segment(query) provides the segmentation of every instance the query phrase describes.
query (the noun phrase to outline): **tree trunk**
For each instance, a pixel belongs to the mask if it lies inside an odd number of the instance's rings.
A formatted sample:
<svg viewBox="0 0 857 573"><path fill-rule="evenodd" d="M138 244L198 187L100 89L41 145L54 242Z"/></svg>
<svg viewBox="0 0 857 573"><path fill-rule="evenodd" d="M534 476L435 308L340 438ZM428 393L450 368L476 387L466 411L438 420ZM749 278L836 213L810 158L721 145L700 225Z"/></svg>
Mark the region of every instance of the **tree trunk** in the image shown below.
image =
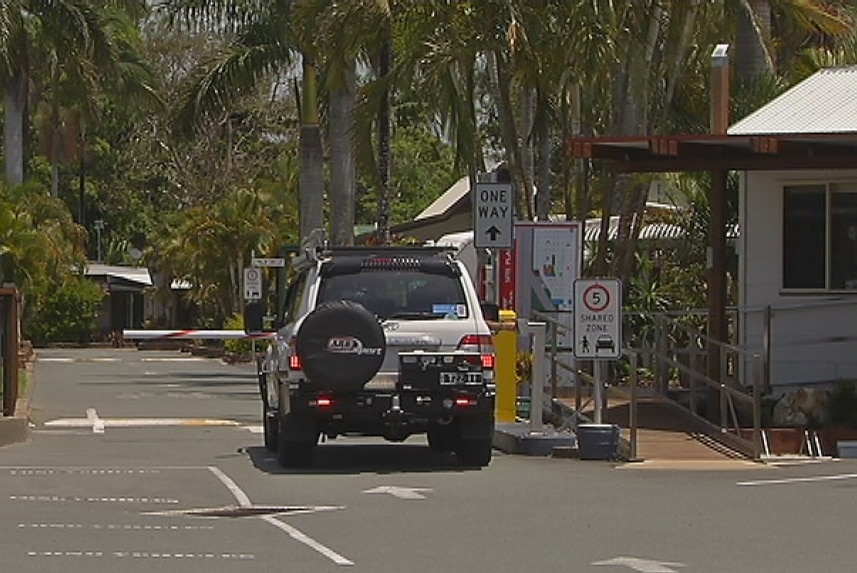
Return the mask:
<svg viewBox="0 0 857 573"><path fill-rule="evenodd" d="M342 88L333 89L330 95L330 137L331 159L331 219L332 241L334 245L354 245L355 198L356 176L355 156L352 132L355 104L356 85L354 60L346 61L345 84Z"/></svg>
<svg viewBox="0 0 857 573"><path fill-rule="evenodd" d="M5 172L6 181L12 185L21 185L24 180L24 129L26 110L26 75L20 70L8 79L4 87L4 138Z"/></svg>
<svg viewBox="0 0 857 573"><path fill-rule="evenodd" d="M551 209L551 172L550 165L551 161L552 141L548 122L547 103L543 93L538 100L538 110L536 115L535 130L536 140L538 147L538 157L536 173L537 188L536 201L536 216L539 221L548 221Z"/></svg>
<svg viewBox="0 0 857 573"><path fill-rule="evenodd" d="M653 70L653 60L661 30L663 8L656 1L649 16L645 39L644 50L629 48L627 55L626 66L628 82L624 94L624 107L622 117L622 135L641 135L649 130L649 112L648 87ZM613 263L613 275L627 283L633 270L637 237L634 233L639 231L644 211L647 189L645 185L632 182L628 175L621 175L617 183L617 190L621 207L616 240L615 257Z"/></svg>
<svg viewBox="0 0 857 573"><path fill-rule="evenodd" d="M380 187L380 200L378 229L381 243L387 246L390 242L390 185L392 161L391 152L391 97L389 88L385 88L381 98L378 120L379 138L379 152L378 163ZM384 41L379 54L379 78L386 78L391 71L393 54L391 41L388 35Z"/></svg>
<svg viewBox="0 0 857 573"><path fill-rule="evenodd" d="M498 106L498 116L501 127L501 137L506 150L507 166L512 180L516 187L517 219L533 220L533 209L531 193L526 191L531 188L522 168L523 162L513 115L509 87L510 79L507 67L500 54L493 52L488 52L489 60L494 64L490 66L493 86L496 91Z"/></svg>
<svg viewBox="0 0 857 573"><path fill-rule="evenodd" d="M521 86L520 105L521 128L518 142L520 150L522 178L530 184L526 191L527 201L533 203L534 199L533 195L535 178L535 136L534 132L536 109L536 90L527 86Z"/></svg>
<svg viewBox="0 0 857 573"><path fill-rule="evenodd" d="M774 63L767 46L771 36L771 9L769 0L741 0L741 8L738 14L738 23L736 37L735 69L738 76L747 80L774 73Z"/></svg>
<svg viewBox="0 0 857 573"><path fill-rule="evenodd" d="M300 172L299 176L300 200L300 229L301 239L305 238L314 230L324 228L323 206L324 202L323 153L319 122L316 68L312 58L303 54L303 75L300 141Z"/></svg>

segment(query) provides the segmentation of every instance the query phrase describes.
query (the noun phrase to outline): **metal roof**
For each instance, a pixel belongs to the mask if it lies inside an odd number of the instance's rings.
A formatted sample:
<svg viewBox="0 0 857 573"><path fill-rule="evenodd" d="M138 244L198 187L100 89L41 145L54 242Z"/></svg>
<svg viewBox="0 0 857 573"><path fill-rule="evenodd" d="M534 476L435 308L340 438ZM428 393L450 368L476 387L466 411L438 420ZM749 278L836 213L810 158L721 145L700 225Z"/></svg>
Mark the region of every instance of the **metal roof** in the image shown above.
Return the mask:
<svg viewBox="0 0 857 573"><path fill-rule="evenodd" d="M623 172L659 172L752 170L756 171L787 170L853 169L857 163L857 66L821 70L730 127L726 134L693 134L593 137L577 137L568 139L568 152L571 156L606 161L613 170Z"/></svg>
<svg viewBox="0 0 857 573"><path fill-rule="evenodd" d="M818 134L857 133L857 66L822 69L788 90L773 100L730 127L727 133L732 135Z"/></svg>
<svg viewBox="0 0 857 573"><path fill-rule="evenodd" d="M153 283L148 269L140 267L131 267L108 265L97 263L89 263L85 271L85 276L92 277L107 277L119 279L144 286L151 286Z"/></svg>
<svg viewBox="0 0 857 573"><path fill-rule="evenodd" d="M464 176L458 180L425 209L415 217L417 221L430 218L443 216L457 203L463 199L469 197L470 189L469 176Z"/></svg>

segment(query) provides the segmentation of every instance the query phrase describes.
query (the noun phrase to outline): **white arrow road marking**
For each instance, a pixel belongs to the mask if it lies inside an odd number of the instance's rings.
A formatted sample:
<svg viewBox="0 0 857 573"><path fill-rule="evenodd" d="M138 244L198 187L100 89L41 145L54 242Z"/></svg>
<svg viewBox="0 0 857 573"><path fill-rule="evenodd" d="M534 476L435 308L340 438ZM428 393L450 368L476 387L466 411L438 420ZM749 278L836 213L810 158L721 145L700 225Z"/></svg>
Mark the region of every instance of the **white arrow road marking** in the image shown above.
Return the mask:
<svg viewBox="0 0 857 573"><path fill-rule="evenodd" d="M426 496L421 493L422 492L428 493L434 491L429 488L421 488L394 486L379 486L362 492L371 494L378 493L390 494L397 498L411 500L426 499Z"/></svg>
<svg viewBox="0 0 857 573"><path fill-rule="evenodd" d="M258 518L285 532L293 539L313 549L338 565L346 566L355 565L350 560L308 536L296 528L269 515L258 516ZM249 508L253 505L249 497L227 474L215 466L207 467L233 495L240 507Z"/></svg>
<svg viewBox="0 0 857 573"><path fill-rule="evenodd" d="M686 567L684 563L667 562L643 559L631 557L617 557L612 559L598 562L593 562L592 565L599 566L622 566L643 573L676 573L675 567Z"/></svg>
<svg viewBox="0 0 857 573"><path fill-rule="evenodd" d="M87 421L92 424L92 429L93 433L104 433L105 427L104 421L99 418L97 413L94 408L88 408L86 414L87 412Z"/></svg>

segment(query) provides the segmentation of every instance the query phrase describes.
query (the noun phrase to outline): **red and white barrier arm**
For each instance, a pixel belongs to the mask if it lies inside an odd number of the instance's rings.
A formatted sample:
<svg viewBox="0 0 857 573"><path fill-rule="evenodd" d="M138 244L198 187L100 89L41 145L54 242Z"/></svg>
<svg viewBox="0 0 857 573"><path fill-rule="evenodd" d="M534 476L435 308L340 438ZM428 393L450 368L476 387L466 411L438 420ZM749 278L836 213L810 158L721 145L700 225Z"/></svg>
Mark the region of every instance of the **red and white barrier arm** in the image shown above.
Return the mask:
<svg viewBox="0 0 857 573"><path fill-rule="evenodd" d="M160 340L183 339L254 339L271 338L275 336L276 332L271 332L247 333L242 330L152 330L147 329L145 330L123 330L123 338L127 340Z"/></svg>

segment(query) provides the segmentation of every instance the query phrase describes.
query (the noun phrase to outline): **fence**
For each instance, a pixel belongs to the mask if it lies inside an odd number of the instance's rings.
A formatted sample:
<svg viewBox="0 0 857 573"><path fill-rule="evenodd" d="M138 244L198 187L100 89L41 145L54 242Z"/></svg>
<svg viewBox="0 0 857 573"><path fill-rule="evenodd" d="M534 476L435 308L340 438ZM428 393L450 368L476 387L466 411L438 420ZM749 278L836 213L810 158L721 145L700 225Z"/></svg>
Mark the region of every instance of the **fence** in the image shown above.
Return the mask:
<svg viewBox="0 0 857 573"><path fill-rule="evenodd" d="M650 391L670 398L676 406L710 430L709 435L731 448L755 459L761 455L761 397L764 390L765 362L761 353L748 351L734 344L714 340L705 334L704 313L698 312L671 316L666 313L627 313L624 318L629 324L623 328L625 340L623 357L614 363L612 382L625 382L635 398L638 387L638 377L642 372ZM559 353L572 351L556 343L562 338L563 321L547 313L536 313L537 318L548 325L551 397L557 398L557 372L563 368L575 376L575 403L573 425L584 417L579 413L593 400L589 396L584 403L583 388L595 384L596 380L587 370L585 361L559 359ZM711 359L719 360L719 380L708 377L708 366ZM738 315L732 312L729 331L737 339ZM636 402L631 405L632 434L636 433ZM745 437L750 426L752 430L750 438ZM636 442L632 436L632 452Z"/></svg>

